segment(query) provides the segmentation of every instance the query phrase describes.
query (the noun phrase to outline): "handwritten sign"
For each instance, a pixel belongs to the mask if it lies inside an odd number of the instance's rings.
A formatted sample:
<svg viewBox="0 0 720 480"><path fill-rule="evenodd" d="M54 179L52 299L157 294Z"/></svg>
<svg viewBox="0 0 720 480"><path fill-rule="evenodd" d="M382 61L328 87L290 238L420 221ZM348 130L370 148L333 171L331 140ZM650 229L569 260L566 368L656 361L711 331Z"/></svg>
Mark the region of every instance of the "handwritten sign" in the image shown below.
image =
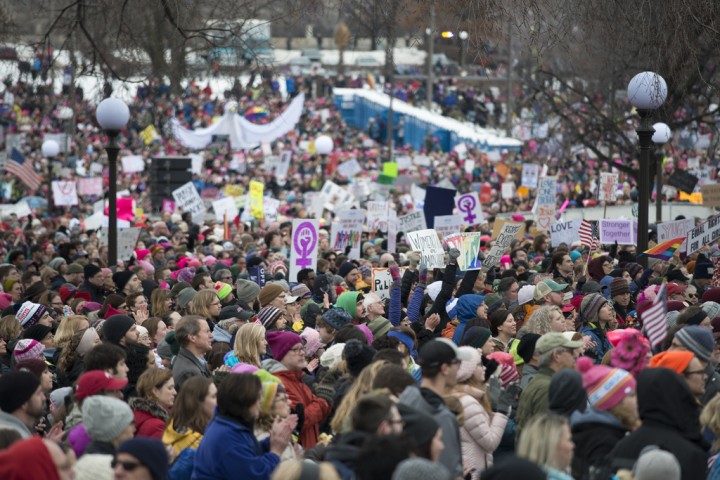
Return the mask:
<svg viewBox="0 0 720 480"><path fill-rule="evenodd" d="M693 217L689 219L683 219L675 221L661 223L657 225L658 244L660 243L681 237L686 237L688 233L695 227L695 221ZM686 239L679 248L679 252L685 252L687 249L687 243Z"/></svg>
<svg viewBox="0 0 720 480"><path fill-rule="evenodd" d="M579 239L578 231L582 220L576 219L566 221L558 222L551 226L550 232L551 236L551 242L554 248L563 243L567 244L568 246Z"/></svg>
<svg viewBox="0 0 720 480"><path fill-rule="evenodd" d="M261 182L255 181L251 181L249 185L249 192L250 214L253 217L258 219L263 218L263 198L264 186Z"/></svg>
<svg viewBox="0 0 720 480"><path fill-rule="evenodd" d="M634 221L622 219L616 220L601 219L599 222L599 226L600 240L602 244L613 244L617 241L618 245L635 245L636 243Z"/></svg>
<svg viewBox="0 0 720 480"><path fill-rule="evenodd" d="M720 184L707 184L707 185L701 185L702 201L703 206L720 208Z"/></svg>
<svg viewBox="0 0 720 480"><path fill-rule="evenodd" d="M331 249L337 252L345 252L348 246L350 248L348 257L358 259L361 257L361 242L362 230L365 219L365 210L347 210L338 212L335 223L333 222L331 230Z"/></svg>
<svg viewBox="0 0 720 480"><path fill-rule="evenodd" d="M540 167L536 164L525 163L522 168L521 185L527 188L537 188L538 186Z"/></svg>
<svg viewBox="0 0 720 480"><path fill-rule="evenodd" d="M407 233L407 238L413 250L422 252L422 263L425 263L428 269L445 267L444 256L444 252L437 233L433 228L419 231Z"/></svg>
<svg viewBox="0 0 720 480"><path fill-rule="evenodd" d="M297 282L297 275L300 270L307 268L316 268L318 251L318 220L298 219L294 219L292 226L292 242L289 277L289 282Z"/></svg>
<svg viewBox="0 0 720 480"><path fill-rule="evenodd" d="M276 199L269 197L265 196L263 202L263 211L264 217L267 223L271 223L277 221L277 217L280 205L280 201Z"/></svg>
<svg viewBox="0 0 720 480"><path fill-rule="evenodd" d="M555 216L557 211L556 204L557 191L556 186L557 177L545 177L539 180L536 201L536 220L541 230L545 231L549 231L551 226L555 223Z"/></svg>
<svg viewBox="0 0 720 480"><path fill-rule="evenodd" d="M189 212L194 216L203 216L206 210L203 202L195 187L192 182L188 182L172 192L173 197L175 201L176 207L184 212Z"/></svg>
<svg viewBox="0 0 720 480"><path fill-rule="evenodd" d="M687 254L690 255L700 250L702 247L720 239L720 215L716 215L689 231L687 237Z"/></svg>
<svg viewBox="0 0 720 480"><path fill-rule="evenodd" d="M508 222L503 225L499 234L496 238L492 247L485 257L483 264L482 269L486 271L498 264L502 256L510 246L517 235L524 231L525 226L524 223L512 223Z"/></svg>
<svg viewBox="0 0 720 480"><path fill-rule="evenodd" d="M392 283L392 279L389 268L373 268L372 273L371 288L373 293L377 294L382 299L386 299L390 298L390 288ZM401 279L404 274L407 267L400 267Z"/></svg>
<svg viewBox="0 0 720 480"><path fill-rule="evenodd" d="M53 201L55 206L69 206L78 205L79 201L77 191L77 186L75 181L52 181L52 185Z"/></svg>
<svg viewBox="0 0 720 480"><path fill-rule="evenodd" d="M137 227L127 228L118 230L117 247L117 258L128 262L132 256L140 234L141 228Z"/></svg>
<svg viewBox="0 0 720 480"><path fill-rule="evenodd" d="M413 211L406 215L397 218L397 226L398 230L406 233L421 230L427 229L424 213L421 211Z"/></svg>
<svg viewBox="0 0 720 480"><path fill-rule="evenodd" d="M513 182L503 182L501 185L501 195L503 199L513 199L515 195L515 183Z"/></svg>
<svg viewBox="0 0 720 480"><path fill-rule="evenodd" d="M481 269L482 263L478 258L481 245L481 232L472 232L468 233L450 234L444 241L449 248L454 248L460 250L460 255L457 260L458 266L462 271L475 270Z"/></svg>
<svg viewBox="0 0 720 480"><path fill-rule="evenodd" d="M435 230L443 239L449 235L461 232L464 226L462 218L460 215L442 215L433 217L435 222L434 226Z"/></svg>
<svg viewBox="0 0 720 480"><path fill-rule="evenodd" d="M456 206L465 225L470 226L485 223L480 201L477 192L472 192L455 197Z"/></svg>
<svg viewBox="0 0 720 480"><path fill-rule="evenodd" d="M222 199L212 202L213 209L215 213L215 217L217 222L224 222L226 218L228 222L232 222L239 213L239 210L236 205L234 198L230 197L226 197Z"/></svg>
<svg viewBox="0 0 720 480"><path fill-rule="evenodd" d="M392 253L396 252L396 245L398 229L398 220L397 213L393 210L389 211L388 231L387 244L388 252Z"/></svg>
<svg viewBox="0 0 720 480"><path fill-rule="evenodd" d="M84 196L92 196L90 195L98 196L103 195L103 181L102 177L91 177L89 178L82 178L78 179L78 194Z"/></svg>
<svg viewBox="0 0 720 480"><path fill-rule="evenodd" d="M609 201L614 202L617 198L617 191L619 179L619 175L615 173L602 172L600 175L599 201Z"/></svg>
<svg viewBox="0 0 720 480"><path fill-rule="evenodd" d="M358 162L356 158L353 158L339 165L337 169L338 173L348 178L351 178L358 174L362 172L362 169Z"/></svg>

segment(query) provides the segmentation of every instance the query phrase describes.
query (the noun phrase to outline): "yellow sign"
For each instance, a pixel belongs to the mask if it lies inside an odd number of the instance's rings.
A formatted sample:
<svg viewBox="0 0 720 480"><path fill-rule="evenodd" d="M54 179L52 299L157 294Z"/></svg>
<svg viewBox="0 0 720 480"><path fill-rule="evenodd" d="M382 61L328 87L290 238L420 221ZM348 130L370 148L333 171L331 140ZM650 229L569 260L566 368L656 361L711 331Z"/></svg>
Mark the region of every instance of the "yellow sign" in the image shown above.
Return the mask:
<svg viewBox="0 0 720 480"><path fill-rule="evenodd" d="M224 193L226 196L235 197L239 197L243 195L244 193L244 188L240 185L225 185L223 189Z"/></svg>
<svg viewBox="0 0 720 480"><path fill-rule="evenodd" d="M398 164L394 162L384 162L383 165L383 174L387 175L388 177L397 178L398 174Z"/></svg>
<svg viewBox="0 0 720 480"><path fill-rule="evenodd" d="M160 140L161 138L157 131L155 127L151 124L139 133L143 141L146 145L152 144L151 143L156 140Z"/></svg>
<svg viewBox="0 0 720 480"><path fill-rule="evenodd" d="M518 222L508 221L502 218L496 218L493 227L493 236L492 234L493 239L497 239L497 238L502 230L503 226L507 223L515 224L516 223L522 223ZM517 233L515 238L521 241L525 233L525 225Z"/></svg>
<svg viewBox="0 0 720 480"><path fill-rule="evenodd" d="M703 194L701 193L686 194L685 192L680 192L680 201L689 201L690 203L703 205Z"/></svg>
<svg viewBox="0 0 720 480"><path fill-rule="evenodd" d="M263 212L263 201L264 185L257 181L251 181L249 185L250 203L250 215L258 219L262 219L264 217Z"/></svg>

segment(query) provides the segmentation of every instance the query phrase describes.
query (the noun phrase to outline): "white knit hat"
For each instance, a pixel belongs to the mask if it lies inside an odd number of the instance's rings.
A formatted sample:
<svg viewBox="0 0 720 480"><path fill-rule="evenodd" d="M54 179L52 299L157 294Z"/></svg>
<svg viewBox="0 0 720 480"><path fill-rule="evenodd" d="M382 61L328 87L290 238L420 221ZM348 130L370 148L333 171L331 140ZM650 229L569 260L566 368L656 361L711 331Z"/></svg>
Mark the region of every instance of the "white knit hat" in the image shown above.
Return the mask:
<svg viewBox="0 0 720 480"><path fill-rule="evenodd" d="M427 286L427 293L434 303L436 299L440 292L442 285L442 281L436 281L431 284Z"/></svg>
<svg viewBox="0 0 720 480"><path fill-rule="evenodd" d="M345 345L344 343L339 343L332 346L326 350L323 354L320 359L320 364L326 368L331 369L337 365L342 359L342 355Z"/></svg>

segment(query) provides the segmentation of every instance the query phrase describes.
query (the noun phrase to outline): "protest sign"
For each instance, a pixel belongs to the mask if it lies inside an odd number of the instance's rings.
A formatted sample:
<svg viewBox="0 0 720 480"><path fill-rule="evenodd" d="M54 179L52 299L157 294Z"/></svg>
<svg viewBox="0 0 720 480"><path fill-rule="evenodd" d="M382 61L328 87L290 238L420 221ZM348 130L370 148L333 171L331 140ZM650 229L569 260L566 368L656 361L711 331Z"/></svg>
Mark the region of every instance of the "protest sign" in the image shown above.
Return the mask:
<svg viewBox="0 0 720 480"><path fill-rule="evenodd" d="M413 250L422 252L422 258L421 262L425 264L428 269L445 267L444 256L444 252L436 231L432 229L428 229L409 233L406 236Z"/></svg>
<svg viewBox="0 0 720 480"><path fill-rule="evenodd" d="M382 300L390 298L390 288L392 283L392 279L389 268L372 268L372 278L371 283L372 292L378 295ZM400 267L400 271L401 279L404 274L407 267Z"/></svg>
<svg viewBox="0 0 720 480"><path fill-rule="evenodd" d="M193 183L192 182L188 182L172 192L173 197L175 201L176 208L180 209L184 212L190 212L195 217L204 215L206 210L204 204Z"/></svg>
<svg viewBox="0 0 720 480"><path fill-rule="evenodd" d="M253 217L258 219L263 218L263 199L264 185L260 182L256 181L252 181L249 183L250 215Z"/></svg>
<svg viewBox="0 0 720 480"><path fill-rule="evenodd" d="M432 161L429 156L425 155L417 155L412 158L414 164L420 166L430 167L432 165Z"/></svg>
<svg viewBox="0 0 720 480"><path fill-rule="evenodd" d="M423 210L426 194L426 190L413 184L411 187L411 196L413 200L414 205L417 210Z"/></svg>
<svg viewBox="0 0 720 480"><path fill-rule="evenodd" d="M619 179L619 174L603 172L600 175L599 201L609 201L613 202L616 201L617 195L617 191Z"/></svg>
<svg viewBox="0 0 720 480"><path fill-rule="evenodd" d="M455 206L455 201L456 189L444 188L437 186L429 186L426 190L426 194L423 209L426 219L426 223L430 229L434 227L434 218L438 216L447 215L451 215Z"/></svg>
<svg viewBox="0 0 720 480"><path fill-rule="evenodd" d="M471 175L473 172L475 168L475 161L470 159L464 161L464 170L466 174Z"/></svg>
<svg viewBox="0 0 720 480"><path fill-rule="evenodd" d="M462 271L473 270L477 270L481 269L482 263L478 258L478 253L480 252L481 242L480 238L482 234L479 232L473 232L469 233L464 233L452 234L443 240L448 248L454 248L460 250L460 255L457 260L458 266Z"/></svg>
<svg viewBox="0 0 720 480"><path fill-rule="evenodd" d="M395 157L395 160L398 165L398 170L401 171L407 171L412 165L412 159L408 156L404 155L406 156L403 156Z"/></svg>
<svg viewBox="0 0 720 480"><path fill-rule="evenodd" d="M339 165L337 169L338 173L348 178L351 178L363 171L359 164L356 158L353 158Z"/></svg>
<svg viewBox="0 0 720 480"><path fill-rule="evenodd" d="M321 190L324 200L324 208L333 212L337 210L348 209L352 206L353 198L349 192L333 182L328 180L326 181Z"/></svg>
<svg viewBox="0 0 720 480"><path fill-rule="evenodd" d="M525 227L524 223L513 223L507 222L502 225L502 228L498 236L496 237L493 245L489 252L487 253L483 262L482 269L486 271L499 263L501 257L510 246L514 239L523 231Z"/></svg>
<svg viewBox="0 0 720 480"><path fill-rule="evenodd" d="M78 198L76 181L52 181L53 202L55 206L69 206L78 205L79 201Z"/></svg>
<svg viewBox="0 0 720 480"><path fill-rule="evenodd" d="M683 170L676 169L672 175L669 178L667 182L668 184L673 186L686 193L691 194L693 193L699 179L694 175Z"/></svg>
<svg viewBox="0 0 720 480"><path fill-rule="evenodd" d="M138 155L133 155L129 156L125 156L121 158L122 170L124 174L127 174L139 172L143 172L145 169L145 162L142 156Z"/></svg>
<svg viewBox="0 0 720 480"><path fill-rule="evenodd" d="M462 217L459 215L442 215L435 217L435 230L443 239L447 236L452 234L461 232L464 226Z"/></svg>
<svg viewBox="0 0 720 480"><path fill-rule="evenodd" d="M330 242L332 250L345 253L349 245L350 249L348 254L349 258L357 259L361 258L361 242L362 230L365 219L365 210L348 210L337 212L336 220L332 225Z"/></svg>
<svg viewBox="0 0 720 480"><path fill-rule="evenodd" d="M392 209L389 213L388 229L387 246L389 252L394 253L396 252L396 245L398 229L398 223L397 212Z"/></svg>
<svg viewBox="0 0 720 480"><path fill-rule="evenodd" d="M280 201L276 199L265 196L263 204L263 211L264 217L267 223L271 223L277 221L277 217L280 205Z"/></svg>
<svg viewBox="0 0 720 480"><path fill-rule="evenodd" d="M287 174L291 163L292 153L289 149L282 151L278 160L275 165L275 175L280 185L284 185L286 180Z"/></svg>
<svg viewBox="0 0 720 480"><path fill-rule="evenodd" d="M402 232L406 233L421 230L427 229L424 213L421 211L413 211L408 214L397 218L397 229Z"/></svg>
<svg viewBox="0 0 720 480"><path fill-rule="evenodd" d="M635 230L636 229L634 220L621 219L616 220L602 219L599 222L600 243L611 245L616 242L620 245L636 245Z"/></svg>
<svg viewBox="0 0 720 480"><path fill-rule="evenodd" d="M707 185L701 185L702 203L703 206L711 207L720 208L720 184L707 184Z"/></svg>
<svg viewBox="0 0 720 480"><path fill-rule="evenodd" d="M720 239L720 215L716 215L689 231L687 235L687 254L690 255L700 250L702 247Z"/></svg>
<svg viewBox="0 0 720 480"><path fill-rule="evenodd" d="M307 268L316 269L318 250L318 220L298 219L294 219L292 223L292 242L289 277L289 282L297 282L297 273L301 270Z"/></svg>
<svg viewBox="0 0 720 480"><path fill-rule="evenodd" d="M695 227L695 221L693 217L689 219L685 219L674 221L661 223L657 225L658 244L660 243L681 237L686 237L688 233ZM686 239L678 249L679 253L685 253L687 242Z"/></svg>
<svg viewBox="0 0 720 480"><path fill-rule="evenodd" d="M228 222L232 222L239 213L239 210L236 205L234 198L230 197L225 197L225 198L212 202L213 209L215 214L216 221L222 223L226 218Z"/></svg>
<svg viewBox="0 0 720 480"><path fill-rule="evenodd" d="M117 258L128 262L131 259L140 234L141 228L134 227L132 228L127 228L118 230L117 245Z"/></svg>
<svg viewBox="0 0 720 480"><path fill-rule="evenodd" d="M522 168L521 185L527 188L537 188L538 186L540 168L541 167L537 164L524 163Z"/></svg>
<svg viewBox="0 0 720 480"><path fill-rule="evenodd" d="M471 192L455 197L455 199L457 208L465 226L471 226L485 223L480 201L477 192Z"/></svg>
<svg viewBox="0 0 720 480"><path fill-rule="evenodd" d="M550 232L551 236L551 243L554 248L563 243L567 244L569 246L575 241L579 240L579 233L578 233L581 221L580 219L571 220L558 222L551 226Z"/></svg>
<svg viewBox="0 0 720 480"><path fill-rule="evenodd" d="M15 215L19 218L30 216L32 212L27 202L22 200L14 204L6 204L0 205L0 212L3 216L10 215Z"/></svg>
<svg viewBox="0 0 720 480"><path fill-rule="evenodd" d="M191 172L198 175L202 174L204 160L202 155L197 153L191 153L187 156L191 158Z"/></svg>
<svg viewBox="0 0 720 480"><path fill-rule="evenodd" d="M517 240L522 240L525 233L525 224L522 222L512 222L502 218L496 218L494 223L492 237L497 239L506 223L514 223L522 226L522 228L518 232L516 236Z"/></svg>
<svg viewBox="0 0 720 480"><path fill-rule="evenodd" d="M88 196L93 195L98 196L103 195L103 181L102 177L91 177L87 178L82 178L78 179L78 195Z"/></svg>
<svg viewBox="0 0 720 480"><path fill-rule="evenodd" d="M557 211L556 204L557 191L556 188L556 177L543 177L538 182L538 187L536 201L536 221L542 231L549 231L551 226L555 223L556 219L555 215Z"/></svg>
<svg viewBox="0 0 720 480"><path fill-rule="evenodd" d="M503 182L501 185L501 194L503 199L513 199L515 195L515 183L513 182Z"/></svg>
<svg viewBox="0 0 720 480"><path fill-rule="evenodd" d="M164 213L171 213L171 214L175 212L176 208L175 202L172 201L167 199L163 199L162 204L161 211Z"/></svg>
<svg viewBox="0 0 720 480"><path fill-rule="evenodd" d="M365 225L368 232L387 232L388 228L389 214L388 208L383 210L368 210L366 216Z"/></svg>

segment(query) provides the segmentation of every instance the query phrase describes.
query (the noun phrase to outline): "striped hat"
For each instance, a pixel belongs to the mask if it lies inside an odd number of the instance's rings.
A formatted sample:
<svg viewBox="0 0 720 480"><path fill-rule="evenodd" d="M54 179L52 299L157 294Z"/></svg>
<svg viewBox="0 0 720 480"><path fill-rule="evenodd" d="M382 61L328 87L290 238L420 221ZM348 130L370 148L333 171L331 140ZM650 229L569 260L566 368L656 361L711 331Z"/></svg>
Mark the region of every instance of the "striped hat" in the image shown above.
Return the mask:
<svg viewBox="0 0 720 480"><path fill-rule="evenodd" d="M17 342L13 353L16 363L31 359L42 358L43 354L45 348L43 344L33 339L22 339Z"/></svg>
<svg viewBox="0 0 720 480"><path fill-rule="evenodd" d="M226 283L219 281L215 282L214 287L218 297L221 301L228 297L228 295L232 293L232 286Z"/></svg>
<svg viewBox="0 0 720 480"><path fill-rule="evenodd" d="M595 408L599 410L606 411L611 409L618 404L628 395L632 394L636 389L636 382L634 377L628 372L621 369L608 367L603 365L594 365L591 359L587 357L582 357L578 359L576 368L581 373L583 380L583 385L587 393L589 403Z"/></svg>
<svg viewBox="0 0 720 480"><path fill-rule="evenodd" d="M710 362L714 347L714 340L713 335L709 329L695 325L690 325L681 329L675 334L675 338L679 341L700 360L707 363Z"/></svg>
<svg viewBox="0 0 720 480"><path fill-rule="evenodd" d="M282 312L278 308L271 306L266 306L261 309L258 314L258 319L265 328L268 329L272 328L276 321L282 316Z"/></svg>

